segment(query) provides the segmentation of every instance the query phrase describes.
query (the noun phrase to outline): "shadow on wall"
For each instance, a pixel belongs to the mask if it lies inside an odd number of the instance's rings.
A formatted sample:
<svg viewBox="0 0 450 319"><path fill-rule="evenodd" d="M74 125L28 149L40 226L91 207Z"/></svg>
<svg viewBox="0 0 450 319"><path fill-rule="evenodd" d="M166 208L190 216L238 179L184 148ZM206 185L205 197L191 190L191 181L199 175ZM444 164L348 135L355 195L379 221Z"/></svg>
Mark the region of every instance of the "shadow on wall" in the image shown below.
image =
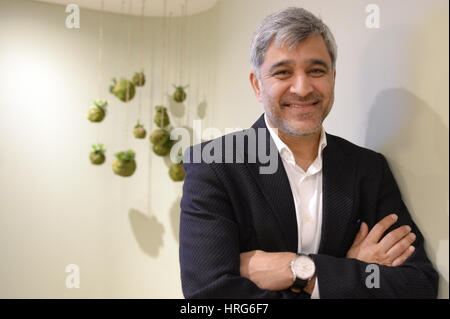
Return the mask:
<svg viewBox="0 0 450 319"><path fill-rule="evenodd" d="M400 88L383 90L378 94L370 111L365 145L369 148L380 152L385 155L402 192L403 199L416 223L419 227L425 238L426 249L429 257L440 273L440 292L448 294L449 285L448 272L448 254L449 218L448 214L449 170L448 145L449 141L448 130L443 122L430 106L407 90ZM447 260L441 260L446 256Z"/></svg>
<svg viewBox="0 0 450 319"><path fill-rule="evenodd" d="M180 209L181 197L178 197L173 203L170 210L170 219L172 228L172 232L174 237L177 242L178 244L179 242L179 237L180 219L181 207Z"/></svg>
<svg viewBox="0 0 450 319"><path fill-rule="evenodd" d="M135 209L130 209L129 214L130 223L133 231L133 233L139 246L143 252L152 257L155 257L159 255L160 248L162 248L163 244L163 238L164 228L162 224L153 215L149 217Z"/></svg>
<svg viewBox="0 0 450 319"><path fill-rule="evenodd" d="M198 115L200 119L204 119L206 114L206 110L208 105L205 99L203 99L197 106L197 115Z"/></svg>
<svg viewBox="0 0 450 319"><path fill-rule="evenodd" d="M169 102L169 110L171 115L172 115L179 120L181 120L186 114L186 108L189 113L190 111L187 107L186 102L183 102L179 103L175 101L174 100L172 95L166 95L167 99ZM206 110L208 105L206 99L203 99L203 100L197 103L197 106L195 112L199 119L204 119L206 114ZM190 125L190 123L187 124Z"/></svg>
<svg viewBox="0 0 450 319"><path fill-rule="evenodd" d="M183 118L185 115L186 111L186 107L184 102L180 103L175 102L172 95L167 94L166 97L169 102L169 108L170 114L179 119Z"/></svg>

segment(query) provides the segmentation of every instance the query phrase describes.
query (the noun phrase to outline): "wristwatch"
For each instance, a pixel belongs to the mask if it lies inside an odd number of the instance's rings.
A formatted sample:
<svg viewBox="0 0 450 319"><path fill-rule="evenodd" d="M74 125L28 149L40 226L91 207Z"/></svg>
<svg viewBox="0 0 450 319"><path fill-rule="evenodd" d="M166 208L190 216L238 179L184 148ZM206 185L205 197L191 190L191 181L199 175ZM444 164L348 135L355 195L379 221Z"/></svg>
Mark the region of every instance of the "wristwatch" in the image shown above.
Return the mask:
<svg viewBox="0 0 450 319"><path fill-rule="evenodd" d="M304 254L297 254L296 258L291 261L291 268L293 275L293 285L290 287L291 291L298 293L302 291L306 287L310 280L314 277L316 268L313 259L308 256Z"/></svg>

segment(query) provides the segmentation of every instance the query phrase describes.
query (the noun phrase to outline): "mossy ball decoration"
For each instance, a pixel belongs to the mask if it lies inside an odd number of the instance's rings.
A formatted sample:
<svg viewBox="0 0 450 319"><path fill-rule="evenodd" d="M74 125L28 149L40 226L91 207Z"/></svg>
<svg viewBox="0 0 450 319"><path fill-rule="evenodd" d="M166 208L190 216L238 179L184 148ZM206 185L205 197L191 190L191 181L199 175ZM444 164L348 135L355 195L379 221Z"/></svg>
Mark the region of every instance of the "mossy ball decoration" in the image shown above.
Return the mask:
<svg viewBox="0 0 450 319"><path fill-rule="evenodd" d="M105 156L104 154L106 150L103 145L104 144L93 144L92 146L92 150L89 157L92 164L95 165L100 165L104 163L105 161Z"/></svg>
<svg viewBox="0 0 450 319"><path fill-rule="evenodd" d="M135 126L133 132L134 137L140 139L144 139L146 136L146 131L142 124L141 124L138 122Z"/></svg>
<svg viewBox="0 0 450 319"><path fill-rule="evenodd" d="M155 129L150 135L150 142L153 144L157 144L161 145L166 143L169 139L170 141L170 134L167 130L163 129Z"/></svg>
<svg viewBox="0 0 450 319"><path fill-rule="evenodd" d="M135 155L135 151L129 150L125 152L120 152L115 154L116 158L113 162L112 166L114 173L120 176L127 177L132 176L136 169Z"/></svg>
<svg viewBox="0 0 450 319"><path fill-rule="evenodd" d="M180 103L182 102L186 99L187 95L185 91L185 89L189 86L182 87L184 86L179 86L173 85L175 89L173 96L174 101L178 102L176 103Z"/></svg>
<svg viewBox="0 0 450 319"><path fill-rule="evenodd" d="M130 81L125 79L121 79L118 83L116 79L112 79L112 84L109 89L111 93L115 95L118 99L124 102L127 102L133 99L135 95L135 85Z"/></svg>
<svg viewBox="0 0 450 319"><path fill-rule="evenodd" d="M134 85L140 87L144 86L145 82L145 76L143 72L136 72L133 77L132 80Z"/></svg>
<svg viewBox="0 0 450 319"><path fill-rule="evenodd" d="M88 111L87 118L89 121L94 122L100 122L105 118L106 112L107 101L101 100L95 100L94 102L94 106L90 107Z"/></svg>
<svg viewBox="0 0 450 319"><path fill-rule="evenodd" d="M154 144L152 148L155 154L159 156L168 156L174 143L169 139L166 143L162 144Z"/></svg>
<svg viewBox="0 0 450 319"><path fill-rule="evenodd" d="M178 181L183 181L185 176L185 171L183 167L183 163L181 162L179 163L174 163L170 166L169 171L169 175L172 180L177 182Z"/></svg>
<svg viewBox="0 0 450 319"><path fill-rule="evenodd" d="M101 122L104 118L106 114L105 113L103 109L99 108L90 108L88 111L87 117L89 121L94 122Z"/></svg>
<svg viewBox="0 0 450 319"><path fill-rule="evenodd" d="M154 122L158 127L163 128L170 124L170 120L168 115L166 107L162 106L156 106L155 109L156 109L156 113L154 117Z"/></svg>

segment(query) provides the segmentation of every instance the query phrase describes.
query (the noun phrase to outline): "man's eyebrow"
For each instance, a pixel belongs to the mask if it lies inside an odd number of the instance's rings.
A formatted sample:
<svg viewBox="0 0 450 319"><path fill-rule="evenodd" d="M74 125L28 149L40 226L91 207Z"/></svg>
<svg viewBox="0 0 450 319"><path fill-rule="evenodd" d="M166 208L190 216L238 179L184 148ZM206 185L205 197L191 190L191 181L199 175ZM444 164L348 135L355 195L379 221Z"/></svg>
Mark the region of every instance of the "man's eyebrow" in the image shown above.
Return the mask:
<svg viewBox="0 0 450 319"><path fill-rule="evenodd" d="M292 60L283 60L276 63L270 67L269 72L270 73L274 72L277 68L284 66L290 65L294 65L296 63ZM328 70L330 69L330 67L327 62L323 61L325 60L320 59L312 58L314 59L310 59L306 60L306 63L310 65L318 65L322 66Z"/></svg>
<svg viewBox="0 0 450 319"><path fill-rule="evenodd" d="M277 68L282 66L291 65L295 64L293 60L284 60L280 61L271 66L269 70L269 73L271 73L277 69Z"/></svg>
<svg viewBox="0 0 450 319"><path fill-rule="evenodd" d="M310 59L306 61L309 65L320 65L327 69L328 70L330 68L328 64L328 62L327 64L324 60L318 59Z"/></svg>

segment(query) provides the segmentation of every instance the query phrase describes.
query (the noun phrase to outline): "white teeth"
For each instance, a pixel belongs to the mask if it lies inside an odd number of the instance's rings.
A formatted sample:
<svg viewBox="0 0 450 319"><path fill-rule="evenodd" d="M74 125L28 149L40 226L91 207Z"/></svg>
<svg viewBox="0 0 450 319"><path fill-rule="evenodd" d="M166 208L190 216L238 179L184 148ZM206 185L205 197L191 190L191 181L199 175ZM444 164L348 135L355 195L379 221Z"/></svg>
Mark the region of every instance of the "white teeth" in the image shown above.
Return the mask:
<svg viewBox="0 0 450 319"><path fill-rule="evenodd" d="M297 108L300 108L310 106L315 105L319 102L313 102L313 103L305 105L290 104L286 104L286 106Z"/></svg>
<svg viewBox="0 0 450 319"><path fill-rule="evenodd" d="M310 106L314 104L305 105L302 105L290 104L289 106L297 108L300 108Z"/></svg>

